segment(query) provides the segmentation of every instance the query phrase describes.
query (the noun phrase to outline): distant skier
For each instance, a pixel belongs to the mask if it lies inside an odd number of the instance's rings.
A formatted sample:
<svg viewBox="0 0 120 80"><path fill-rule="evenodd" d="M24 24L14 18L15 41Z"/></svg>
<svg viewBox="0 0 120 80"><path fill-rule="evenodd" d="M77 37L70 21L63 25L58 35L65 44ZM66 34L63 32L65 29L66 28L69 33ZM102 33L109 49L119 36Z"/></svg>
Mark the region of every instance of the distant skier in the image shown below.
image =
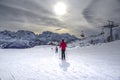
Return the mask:
<svg viewBox="0 0 120 80"><path fill-rule="evenodd" d="M58 53L58 47L56 45L55 52L56 53Z"/></svg>
<svg viewBox="0 0 120 80"><path fill-rule="evenodd" d="M65 41L64 43L64 38L60 44L61 52L62 61L63 60L65 60L65 52L67 45Z"/></svg>

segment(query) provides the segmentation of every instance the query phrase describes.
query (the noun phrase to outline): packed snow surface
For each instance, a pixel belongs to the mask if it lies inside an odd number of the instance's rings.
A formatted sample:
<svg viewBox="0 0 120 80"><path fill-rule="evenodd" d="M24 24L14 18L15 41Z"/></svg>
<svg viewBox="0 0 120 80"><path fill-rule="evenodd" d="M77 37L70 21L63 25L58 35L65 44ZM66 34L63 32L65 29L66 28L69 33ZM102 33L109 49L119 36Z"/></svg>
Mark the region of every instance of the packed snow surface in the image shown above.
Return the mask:
<svg viewBox="0 0 120 80"><path fill-rule="evenodd" d="M120 41L116 41L114 42L101 44L101 45L92 46L84 47L72 47L72 48L68 46L67 50L66 51L66 60L64 61L63 62L60 58L60 48L58 53L55 53L55 46L37 46L33 48L27 49L0 49L0 80L120 80Z"/></svg>

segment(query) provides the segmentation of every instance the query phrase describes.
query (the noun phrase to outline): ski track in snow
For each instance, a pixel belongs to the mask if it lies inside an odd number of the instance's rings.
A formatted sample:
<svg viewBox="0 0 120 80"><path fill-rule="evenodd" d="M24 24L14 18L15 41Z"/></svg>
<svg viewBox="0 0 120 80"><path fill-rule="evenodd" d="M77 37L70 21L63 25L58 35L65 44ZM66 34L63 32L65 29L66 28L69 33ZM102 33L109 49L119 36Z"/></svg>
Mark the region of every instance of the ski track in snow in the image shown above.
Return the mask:
<svg viewBox="0 0 120 80"><path fill-rule="evenodd" d="M0 80L120 80L120 64L118 60L120 60L120 54L117 53L119 52L114 53L114 55L110 53L108 57L109 50L103 51L99 50L100 47L98 46L94 52L94 47L82 48L68 48L66 52L66 61L61 61L60 56L60 49L58 53L54 53L56 52L54 50L55 46L38 46L30 49L0 49Z"/></svg>

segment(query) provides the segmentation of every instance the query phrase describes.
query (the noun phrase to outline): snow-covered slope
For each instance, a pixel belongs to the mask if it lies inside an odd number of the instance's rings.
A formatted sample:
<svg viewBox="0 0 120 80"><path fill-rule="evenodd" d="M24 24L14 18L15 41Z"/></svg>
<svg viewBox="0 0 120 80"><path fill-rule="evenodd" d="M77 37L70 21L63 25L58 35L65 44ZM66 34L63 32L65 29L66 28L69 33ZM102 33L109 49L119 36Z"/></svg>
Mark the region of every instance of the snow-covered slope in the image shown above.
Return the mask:
<svg viewBox="0 0 120 80"><path fill-rule="evenodd" d="M78 40L70 44L73 46L80 46L81 47L86 46L95 45L99 44L106 43L110 42L110 29L106 28L105 28L103 33L96 34L86 37L85 37L82 39L78 41ZM115 27L117 28L113 28L113 34L112 32L113 37L113 41L120 40L120 27Z"/></svg>
<svg viewBox="0 0 120 80"><path fill-rule="evenodd" d="M85 47L79 47L67 48L66 55L66 61L61 61L60 58L60 49L59 52L55 54L54 48L55 50L55 46L37 46L33 48L27 49L0 49L0 79L3 80L120 80L120 42L119 40L114 42L109 43L105 43L101 45Z"/></svg>

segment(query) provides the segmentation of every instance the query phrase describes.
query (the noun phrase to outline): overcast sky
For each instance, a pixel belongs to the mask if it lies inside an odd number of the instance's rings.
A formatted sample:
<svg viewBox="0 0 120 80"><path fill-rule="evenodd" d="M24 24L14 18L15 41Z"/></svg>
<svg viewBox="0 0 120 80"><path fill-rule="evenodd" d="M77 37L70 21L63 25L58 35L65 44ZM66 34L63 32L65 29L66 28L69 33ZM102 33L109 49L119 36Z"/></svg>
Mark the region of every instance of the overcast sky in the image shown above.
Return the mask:
<svg viewBox="0 0 120 80"><path fill-rule="evenodd" d="M98 32L98 26L102 26L107 20L112 20L116 22L116 23L120 23L120 0L0 0L0 30L9 30L13 31L22 30L28 30L32 31L36 33L40 33L44 31L51 31L61 33L68 33L73 34L77 36L79 36L82 30L87 34L89 33L93 33ZM66 13L62 15L57 15L54 10L56 4L61 2L64 3L66 7Z"/></svg>

